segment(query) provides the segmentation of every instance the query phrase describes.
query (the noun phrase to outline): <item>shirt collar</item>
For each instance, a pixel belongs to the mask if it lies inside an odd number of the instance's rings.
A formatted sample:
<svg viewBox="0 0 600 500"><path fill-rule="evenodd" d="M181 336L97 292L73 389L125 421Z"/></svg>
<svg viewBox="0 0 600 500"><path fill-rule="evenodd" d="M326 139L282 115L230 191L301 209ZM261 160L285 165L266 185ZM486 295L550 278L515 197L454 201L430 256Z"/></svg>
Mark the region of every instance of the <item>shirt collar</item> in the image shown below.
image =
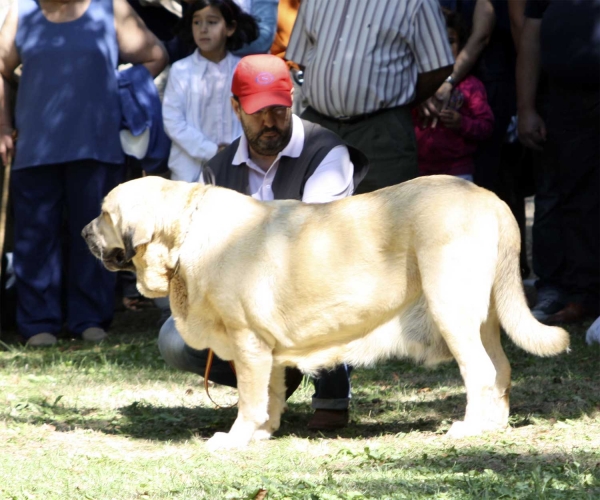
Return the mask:
<svg viewBox="0 0 600 500"><path fill-rule="evenodd" d="M208 68L210 61L204 57L200 53L198 48L192 54L192 59L194 64L198 66L198 75L203 76L206 72ZM226 57L218 64L219 66L224 62L226 62L229 68L229 74L233 73L233 69L239 60L239 58L235 57L229 52L227 52Z"/></svg>
<svg viewBox="0 0 600 500"><path fill-rule="evenodd" d="M294 114L292 114L292 135L287 145L277 156L274 162L275 163L283 156L298 158L302 152L305 134L302 122L300 118ZM250 159L249 154L248 142L244 133L242 134L240 140L237 150L232 162L233 165L247 164Z"/></svg>

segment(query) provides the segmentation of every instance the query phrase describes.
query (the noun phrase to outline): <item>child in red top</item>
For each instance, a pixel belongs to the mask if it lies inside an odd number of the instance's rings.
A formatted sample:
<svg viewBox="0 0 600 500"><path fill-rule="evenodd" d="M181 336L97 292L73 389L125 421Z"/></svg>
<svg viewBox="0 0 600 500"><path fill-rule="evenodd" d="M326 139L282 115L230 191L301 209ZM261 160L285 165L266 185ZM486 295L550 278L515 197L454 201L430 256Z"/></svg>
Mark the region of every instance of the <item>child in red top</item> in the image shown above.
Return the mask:
<svg viewBox="0 0 600 500"><path fill-rule="evenodd" d="M413 114L418 150L418 165L420 175L447 174L461 177L473 181L474 164L473 157L479 141L487 139L492 133L494 118L492 111L488 103L485 89L481 81L470 74L454 88L447 107L440 112L439 123L433 124L424 122L414 109ZM444 11L449 40L455 60L466 39L458 12Z"/></svg>

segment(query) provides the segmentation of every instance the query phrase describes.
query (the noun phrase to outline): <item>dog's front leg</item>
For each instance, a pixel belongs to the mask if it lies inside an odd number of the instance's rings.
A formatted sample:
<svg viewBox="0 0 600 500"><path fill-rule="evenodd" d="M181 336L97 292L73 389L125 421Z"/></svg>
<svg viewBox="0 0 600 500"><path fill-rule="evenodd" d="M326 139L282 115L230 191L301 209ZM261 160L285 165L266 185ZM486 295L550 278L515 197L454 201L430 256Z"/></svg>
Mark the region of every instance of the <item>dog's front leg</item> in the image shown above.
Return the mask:
<svg viewBox="0 0 600 500"><path fill-rule="evenodd" d="M286 394L285 367L281 365L273 365L271 369L271 375L269 384L268 407L268 413L269 417L267 422L260 427L255 433L253 439L256 440L262 440L269 439L273 433L279 429L281 416L286 407L286 402L285 398Z"/></svg>
<svg viewBox="0 0 600 500"><path fill-rule="evenodd" d="M268 407L269 393L269 385L273 360L270 347L266 344L251 331L245 330L227 334L233 337L234 350L233 354L237 378L237 383L239 395L239 404L238 415L229 433L216 433L207 443L209 450L240 448L245 447L253 438L256 431L267 423L269 419Z"/></svg>

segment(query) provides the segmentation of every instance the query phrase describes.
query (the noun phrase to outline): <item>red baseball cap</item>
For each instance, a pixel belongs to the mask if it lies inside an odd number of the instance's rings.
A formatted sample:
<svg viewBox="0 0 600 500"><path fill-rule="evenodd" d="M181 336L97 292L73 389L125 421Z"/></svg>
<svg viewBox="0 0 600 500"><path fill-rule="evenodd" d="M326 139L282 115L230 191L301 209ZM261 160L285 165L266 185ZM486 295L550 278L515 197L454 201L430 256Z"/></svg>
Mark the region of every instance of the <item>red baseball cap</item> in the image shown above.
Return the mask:
<svg viewBox="0 0 600 500"><path fill-rule="evenodd" d="M231 92L238 97L241 106L246 114L252 114L267 106L279 106L292 107L292 92L293 86L287 65L281 58L268 54L259 54L243 57L238 64L233 75Z"/></svg>

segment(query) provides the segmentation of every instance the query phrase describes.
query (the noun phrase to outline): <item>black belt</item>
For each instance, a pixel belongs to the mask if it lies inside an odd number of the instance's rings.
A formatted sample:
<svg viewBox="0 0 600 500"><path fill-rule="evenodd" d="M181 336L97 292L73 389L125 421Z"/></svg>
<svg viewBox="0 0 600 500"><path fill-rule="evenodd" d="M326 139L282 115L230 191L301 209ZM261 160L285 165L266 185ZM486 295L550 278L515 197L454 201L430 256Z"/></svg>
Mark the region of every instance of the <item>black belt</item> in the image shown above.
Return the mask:
<svg viewBox="0 0 600 500"><path fill-rule="evenodd" d="M404 108L408 109L408 106L398 106L390 108L382 108L378 110L371 112L363 114L345 117L332 117L321 113L309 106L307 109L308 110L316 115L320 118L326 120L341 124L352 124L364 121L386 112L398 110Z"/></svg>

